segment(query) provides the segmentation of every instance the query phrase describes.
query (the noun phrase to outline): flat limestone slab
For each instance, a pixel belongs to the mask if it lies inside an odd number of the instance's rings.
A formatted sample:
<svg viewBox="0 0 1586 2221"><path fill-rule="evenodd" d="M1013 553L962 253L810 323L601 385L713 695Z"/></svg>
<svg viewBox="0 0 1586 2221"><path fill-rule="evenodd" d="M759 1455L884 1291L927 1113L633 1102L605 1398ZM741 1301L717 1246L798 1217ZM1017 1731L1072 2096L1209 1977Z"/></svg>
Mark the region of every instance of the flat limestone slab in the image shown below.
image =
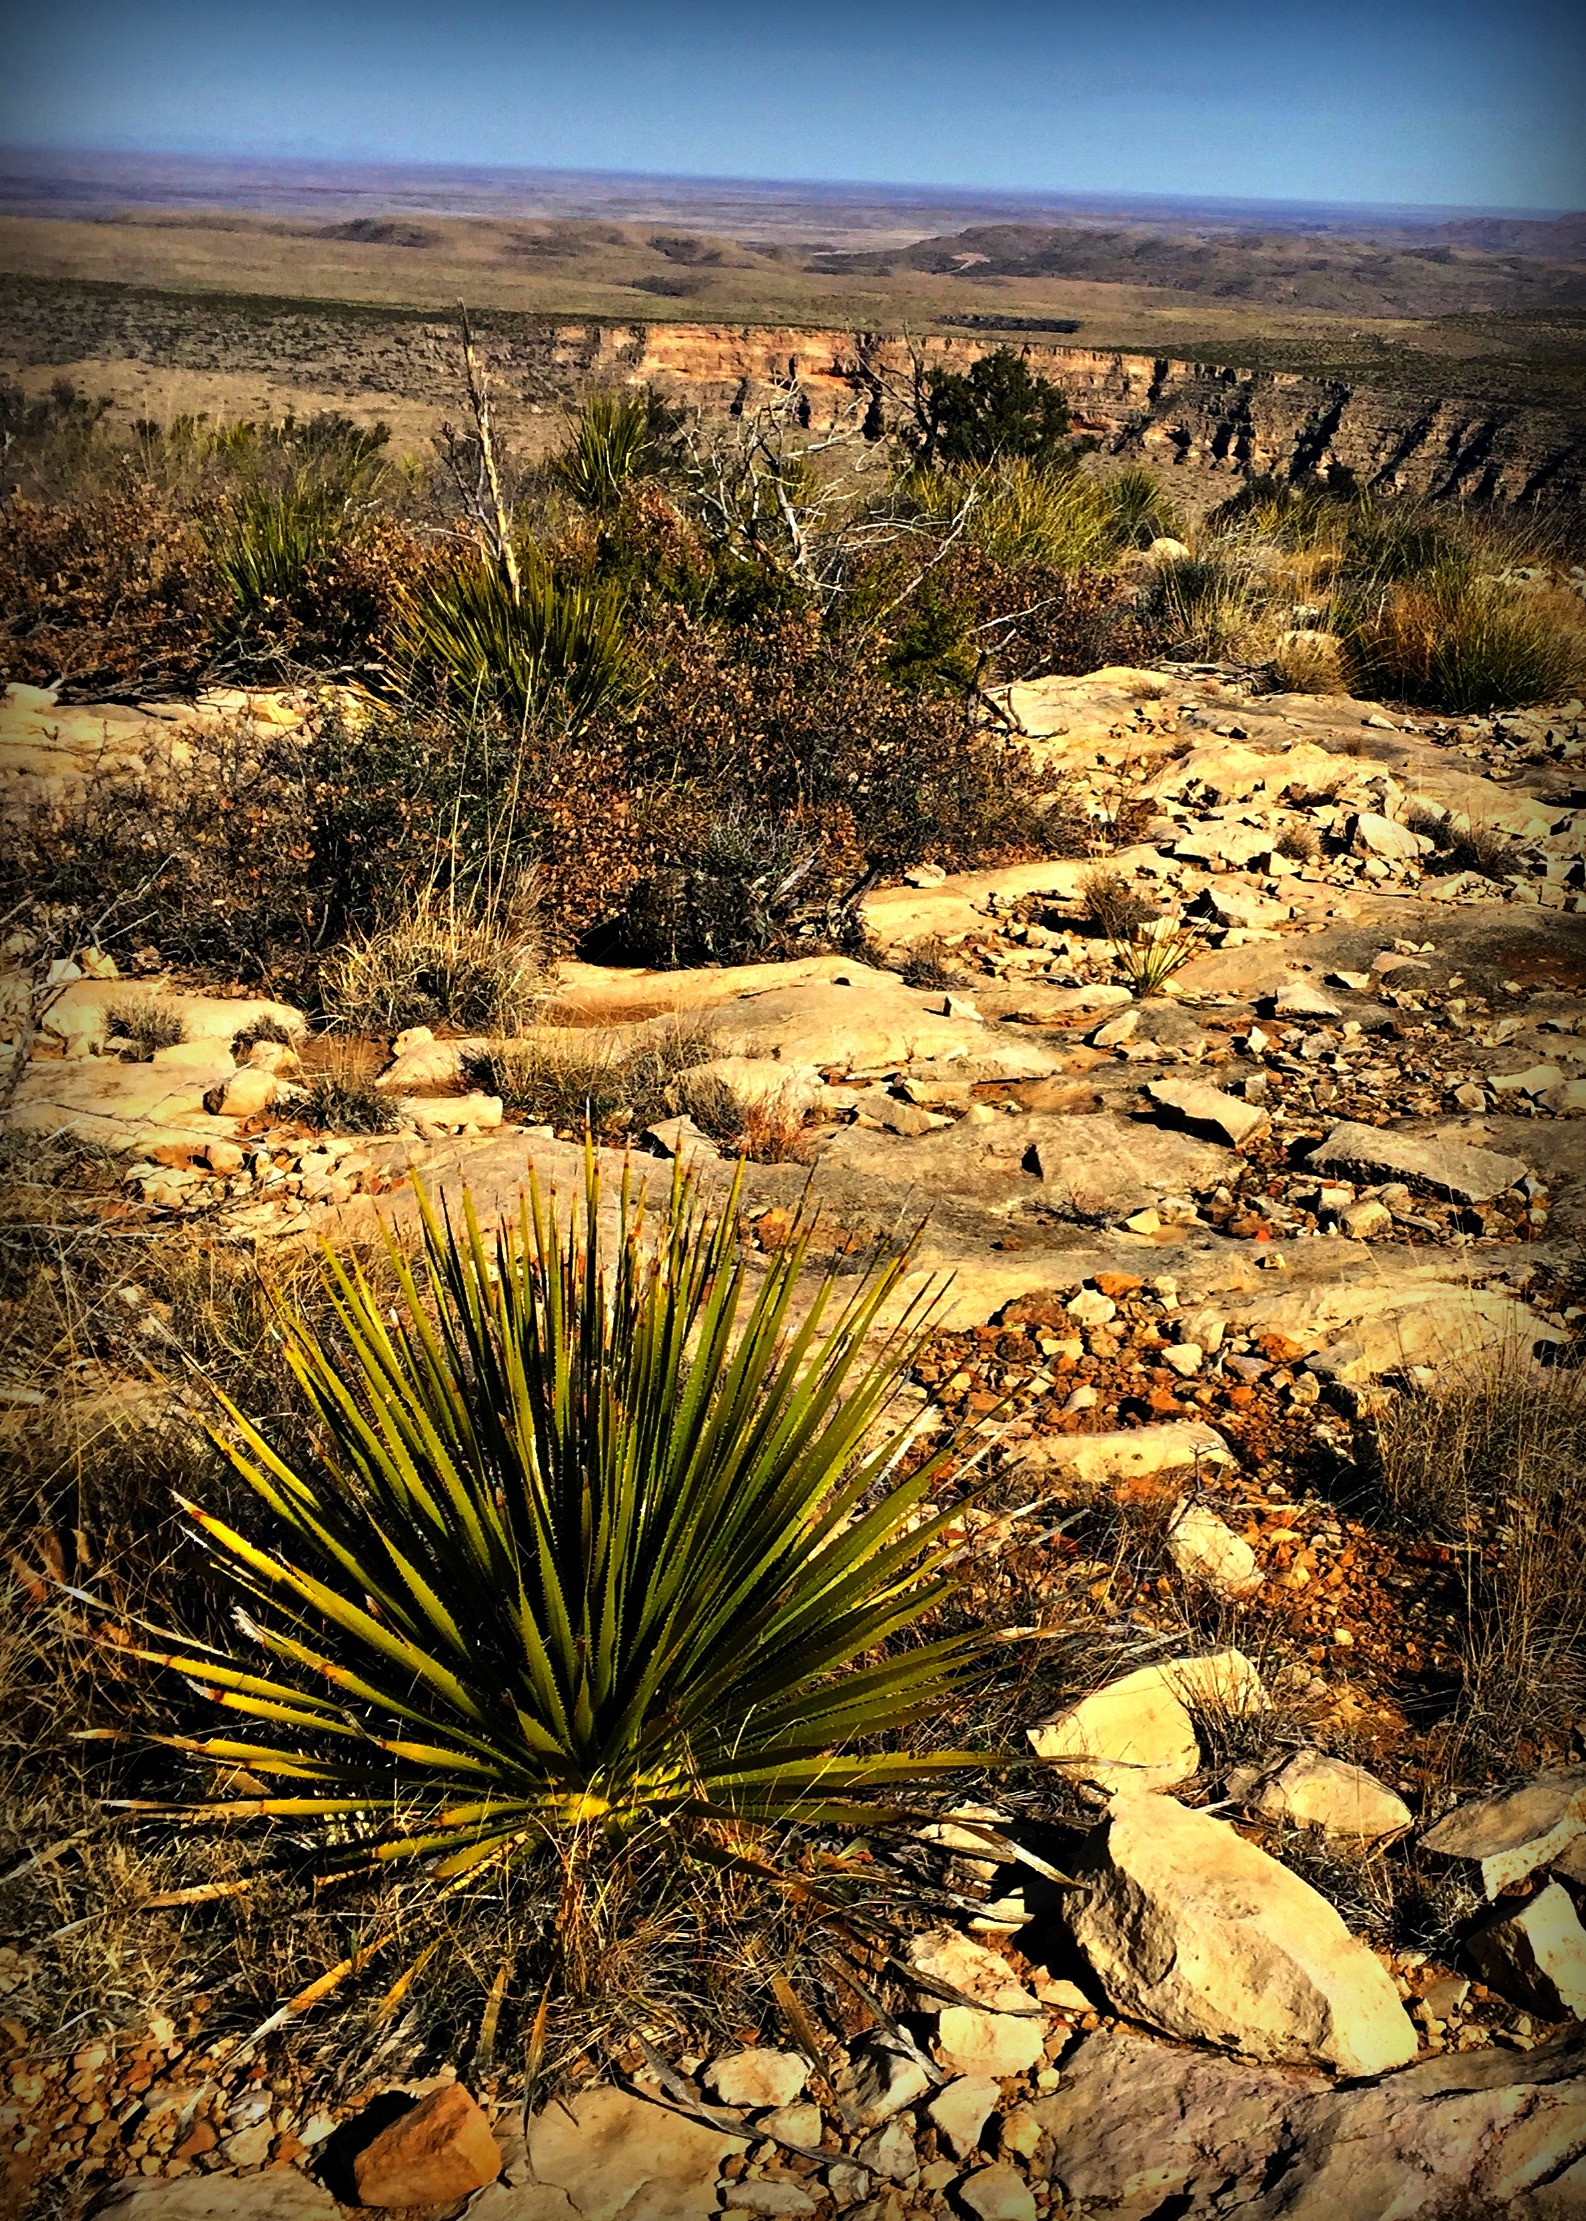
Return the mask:
<svg viewBox="0 0 1586 2221"><path fill-rule="evenodd" d="M1422 1137L1343 1120L1313 1150L1307 1162L1319 1170L1347 1172L1364 1170L1381 1178L1418 1179L1458 1203L1485 1203L1525 1177L1528 1168L1522 1160L1435 1135Z"/></svg>

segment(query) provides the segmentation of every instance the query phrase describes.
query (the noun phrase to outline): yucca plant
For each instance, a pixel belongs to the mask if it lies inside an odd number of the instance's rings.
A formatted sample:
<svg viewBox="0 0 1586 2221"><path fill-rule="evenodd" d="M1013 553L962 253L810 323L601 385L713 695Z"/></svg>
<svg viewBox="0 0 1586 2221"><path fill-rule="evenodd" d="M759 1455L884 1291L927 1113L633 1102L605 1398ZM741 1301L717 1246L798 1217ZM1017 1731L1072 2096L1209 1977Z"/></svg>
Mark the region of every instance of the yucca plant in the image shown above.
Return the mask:
<svg viewBox="0 0 1586 2221"><path fill-rule="evenodd" d="M1104 489L1107 536L1115 548L1144 548L1157 538L1177 536L1180 522L1164 489L1150 471L1132 467L1118 474Z"/></svg>
<svg viewBox="0 0 1586 2221"><path fill-rule="evenodd" d="M1141 925L1127 935L1115 937L1110 944L1114 961L1131 990L1142 999L1160 993L1172 978L1207 947L1204 936L1193 923L1161 918Z"/></svg>
<svg viewBox="0 0 1586 2221"><path fill-rule="evenodd" d="M664 407L647 391L635 394L596 393L587 397L571 421L569 446L551 462L552 474L581 506L603 515L619 507L625 488L659 461L673 422Z"/></svg>
<svg viewBox="0 0 1586 2221"><path fill-rule="evenodd" d="M290 605L307 589L315 571L337 553L350 526L349 498L344 486L302 473L285 489L250 486L231 504L216 540L217 568L239 619L253 618Z"/></svg>
<svg viewBox="0 0 1586 2221"><path fill-rule="evenodd" d="M197 1645L139 1654L181 1674L255 1731L178 1740L222 1778L240 1768L270 1787L201 1807L214 1820L279 1820L319 1837L328 1871L407 1874L422 1885L403 1914L591 1834L613 1855L642 1832L665 1826L679 1851L717 1862L762 1830L885 1823L895 1798L948 1771L991 1764L988 1754L908 1747L955 1709L988 1639L983 1629L924 1638L920 1627L954 1592L943 1529L955 1513L926 1505L956 1447L949 1440L905 1477L912 1427L886 1423L889 1404L928 1327L933 1298L900 1301L905 1251L842 1283L828 1272L798 1308L809 1224L754 1273L738 1232L737 1187L714 1215L681 1175L654 1230L626 1174L608 1233L592 1151L580 1205L564 1224L537 1188L489 1240L465 1200L460 1228L423 1198L422 1269L392 1251L395 1293L378 1294L355 1263L327 1254L324 1283L338 1332L333 1346L286 1302L277 1319L317 1451L294 1465L231 1403L217 1441L261 1508L258 1539L192 1503L183 1508L245 1601L236 1624L262 1656L251 1662Z"/></svg>
<svg viewBox="0 0 1586 2221"><path fill-rule="evenodd" d="M410 593L398 627L397 654L417 683L467 709L493 704L515 720L526 719L556 700L574 727L633 696L636 676L624 641L620 601L609 590L587 584L558 582L539 556L520 558L517 592L499 564L482 552L459 570L427 574Z"/></svg>

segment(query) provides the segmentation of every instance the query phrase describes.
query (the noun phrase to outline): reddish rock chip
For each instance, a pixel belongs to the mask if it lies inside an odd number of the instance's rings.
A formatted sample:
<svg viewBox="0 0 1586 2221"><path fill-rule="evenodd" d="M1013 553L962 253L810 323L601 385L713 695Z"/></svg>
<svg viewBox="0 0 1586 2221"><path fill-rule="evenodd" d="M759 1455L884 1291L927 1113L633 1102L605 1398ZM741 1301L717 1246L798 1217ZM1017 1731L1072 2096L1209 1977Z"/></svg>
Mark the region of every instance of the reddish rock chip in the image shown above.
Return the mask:
<svg viewBox="0 0 1586 2221"><path fill-rule="evenodd" d="M373 2139L354 2159L354 2174L360 2200L366 2205L393 2207L438 2205L463 2198L497 2180L502 2162L487 2117L466 2088L453 2083L430 2093Z"/></svg>

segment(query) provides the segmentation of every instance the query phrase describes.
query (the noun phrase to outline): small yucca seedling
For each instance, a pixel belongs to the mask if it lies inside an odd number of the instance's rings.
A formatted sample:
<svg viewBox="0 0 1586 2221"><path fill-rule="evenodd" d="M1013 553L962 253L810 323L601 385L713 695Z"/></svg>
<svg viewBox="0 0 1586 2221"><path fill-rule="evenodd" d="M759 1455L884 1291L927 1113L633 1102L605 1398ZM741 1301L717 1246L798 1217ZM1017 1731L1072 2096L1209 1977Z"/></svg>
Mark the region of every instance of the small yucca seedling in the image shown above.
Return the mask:
<svg viewBox="0 0 1586 2221"><path fill-rule="evenodd" d="M324 1279L339 1333L332 1346L286 1301L277 1318L317 1452L294 1465L233 1405L217 1441L261 1506L256 1537L189 1503L183 1508L246 1603L236 1624L259 1655L252 1663L197 1645L139 1654L179 1673L254 1730L177 1740L222 1783L240 1768L272 1787L198 1808L215 1821L278 1821L321 1844L326 1872L408 1874L404 1933L427 1904L574 1841L619 1845L648 1828L718 1866L760 1833L802 1823L873 1826L903 1817L887 1800L946 1772L992 1763L988 1754L912 1747L955 1710L989 1638L984 1628L924 1640L920 1626L953 1594L945 1511L921 1515L957 1445L949 1440L903 1478L913 1426L886 1424L887 1409L928 1328L932 1299L900 1300L905 1251L842 1283L829 1272L796 1310L809 1224L756 1271L738 1234L737 1187L713 1216L681 1176L653 1233L626 1177L608 1233L592 1151L580 1206L564 1225L537 1189L488 1240L466 1201L460 1230L422 1198L425 1235L419 1272L392 1245L393 1304L351 1263L329 1255Z"/></svg>
<svg viewBox="0 0 1586 2221"><path fill-rule="evenodd" d="M1201 930L1191 923L1163 919L1141 927L1132 936L1112 939L1110 946L1114 961L1132 991L1141 998L1155 995L1206 946Z"/></svg>

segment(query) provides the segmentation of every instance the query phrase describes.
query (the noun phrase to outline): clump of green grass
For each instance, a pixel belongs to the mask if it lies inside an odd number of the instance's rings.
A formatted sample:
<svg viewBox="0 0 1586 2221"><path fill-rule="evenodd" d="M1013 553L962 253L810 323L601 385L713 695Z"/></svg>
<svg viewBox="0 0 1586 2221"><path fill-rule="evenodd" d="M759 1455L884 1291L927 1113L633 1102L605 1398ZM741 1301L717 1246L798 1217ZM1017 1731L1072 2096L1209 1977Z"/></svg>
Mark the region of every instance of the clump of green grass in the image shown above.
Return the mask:
<svg viewBox="0 0 1586 2221"><path fill-rule="evenodd" d="M1422 572L1376 591L1344 596L1337 622L1358 693L1462 713L1518 708L1566 697L1577 691L1586 673L1586 630L1562 618L1546 599L1475 575L1461 562Z"/></svg>
<svg viewBox="0 0 1586 2221"><path fill-rule="evenodd" d="M685 1071L674 1084L672 1094L677 1110L691 1119L697 1128L713 1141L725 1145L736 1143L746 1132L751 1115L738 1095L728 1083L713 1073Z"/></svg>
<svg viewBox="0 0 1586 2221"><path fill-rule="evenodd" d="M560 1133L605 1132L612 1128L624 1106L618 1053L610 1037L594 1029L571 1029L553 1036L543 1031L527 1037L497 1041L465 1058L464 1075L468 1085L500 1097L508 1114L534 1125L548 1125Z"/></svg>
<svg viewBox="0 0 1586 2221"><path fill-rule="evenodd" d="M351 510L346 487L305 473L285 488L256 485L243 489L230 506L216 543L215 562L238 621L261 618L292 606L305 592L317 571L336 556L350 528Z"/></svg>
<svg viewBox="0 0 1586 2221"><path fill-rule="evenodd" d="M241 1595L245 1651L135 1634L122 1649L225 1701L229 1725L217 1733L212 1710L180 1746L216 1783L209 1799L167 1808L180 1827L290 1824L294 1858L312 1841L325 1876L386 1875L401 1901L360 1943L360 1960L463 1919L493 1967L502 1893L548 1869L570 1900L576 1877L664 1834L671 1859L777 1871L793 1830L918 1826L917 1791L987 1756L919 1746L980 1673L987 1630L927 1631L955 1591L942 1532L960 1507L926 1511L957 1445L947 1442L905 1475L910 1430L887 1416L929 1321L920 1301L885 1324L908 1257L896 1252L854 1280L828 1271L795 1321L811 1226L751 1268L738 1229L737 1190L714 1217L680 1177L653 1228L626 1184L609 1230L592 1157L580 1205L564 1224L539 1191L488 1237L467 1205L457 1226L425 1204L422 1266L393 1255L394 1300L347 1260L326 1260L329 1337L290 1301L277 1312L312 1449L286 1451L230 1402L221 1444L254 1504L258 1542L201 1505L185 1507L217 1566ZM565 1921L542 1946L532 1988L578 1985ZM345 1958L293 2004L330 1993L360 1962ZM239 1766L268 1786L236 1796Z"/></svg>
<svg viewBox="0 0 1586 2221"><path fill-rule="evenodd" d="M131 1061L149 1062L156 1050L178 1044L184 1037L184 1023L181 1011L175 1004L159 996L145 1000L111 1005L106 1012L105 1023L107 1039L120 1039L131 1044Z"/></svg>
<svg viewBox="0 0 1586 2221"><path fill-rule="evenodd" d="M240 1061L245 1059L252 1048L261 1043L293 1046L298 1037L292 1028L267 1013L252 1021L233 1038L232 1053Z"/></svg>

